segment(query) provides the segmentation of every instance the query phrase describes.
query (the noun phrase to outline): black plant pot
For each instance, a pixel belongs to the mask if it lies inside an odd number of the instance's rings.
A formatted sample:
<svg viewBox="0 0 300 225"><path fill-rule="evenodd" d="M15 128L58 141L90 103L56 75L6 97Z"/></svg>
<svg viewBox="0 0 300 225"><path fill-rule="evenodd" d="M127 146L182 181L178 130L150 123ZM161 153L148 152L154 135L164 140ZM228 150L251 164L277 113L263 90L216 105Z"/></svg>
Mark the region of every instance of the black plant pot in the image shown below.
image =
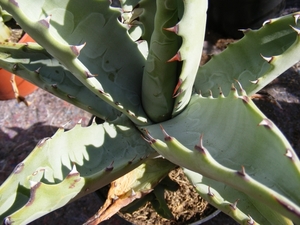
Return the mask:
<svg viewBox="0 0 300 225"><path fill-rule="evenodd" d="M212 30L232 38L239 38L243 36L242 32L239 31L239 29L245 29L250 28L255 29L261 27L262 23L266 20L275 17L277 17L284 8L285 4L285 0L209 0L208 15L208 25L207 23L208 30Z"/></svg>

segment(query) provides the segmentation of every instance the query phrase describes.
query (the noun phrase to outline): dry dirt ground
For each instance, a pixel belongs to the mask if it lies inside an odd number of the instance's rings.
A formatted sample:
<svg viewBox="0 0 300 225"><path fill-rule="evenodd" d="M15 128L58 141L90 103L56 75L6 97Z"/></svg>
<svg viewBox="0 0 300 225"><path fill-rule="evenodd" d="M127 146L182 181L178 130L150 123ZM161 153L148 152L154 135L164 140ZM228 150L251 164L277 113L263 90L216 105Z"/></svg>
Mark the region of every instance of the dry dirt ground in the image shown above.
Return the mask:
<svg viewBox="0 0 300 225"><path fill-rule="evenodd" d="M150 225L155 224L178 225L182 225L191 223L199 220L211 214L215 209L212 207L198 195L194 188L189 182L185 176L181 168L177 168L177 169L170 172L169 177L179 185L178 190L174 192L172 191L165 191L165 198L168 205L171 211L174 216L174 220L169 220L162 217L157 214L149 202L138 210L131 214L128 213L119 215L121 216L134 224L141 224Z"/></svg>

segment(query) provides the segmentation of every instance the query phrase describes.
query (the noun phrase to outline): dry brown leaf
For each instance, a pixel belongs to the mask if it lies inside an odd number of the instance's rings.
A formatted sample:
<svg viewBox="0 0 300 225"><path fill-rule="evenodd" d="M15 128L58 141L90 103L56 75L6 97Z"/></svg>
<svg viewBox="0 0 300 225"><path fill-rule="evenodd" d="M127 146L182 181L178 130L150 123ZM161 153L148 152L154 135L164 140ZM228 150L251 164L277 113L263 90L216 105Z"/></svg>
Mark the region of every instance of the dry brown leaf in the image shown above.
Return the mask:
<svg viewBox="0 0 300 225"><path fill-rule="evenodd" d="M102 208L100 208L96 214L87 221L84 225L97 225L103 221L108 219L115 214L122 208L126 206L135 200L140 198L145 195L151 192L156 185L169 173L169 171L175 167L175 165L164 159L160 158L146 160L148 163L144 163L135 169L121 177L111 183L107 198Z"/></svg>

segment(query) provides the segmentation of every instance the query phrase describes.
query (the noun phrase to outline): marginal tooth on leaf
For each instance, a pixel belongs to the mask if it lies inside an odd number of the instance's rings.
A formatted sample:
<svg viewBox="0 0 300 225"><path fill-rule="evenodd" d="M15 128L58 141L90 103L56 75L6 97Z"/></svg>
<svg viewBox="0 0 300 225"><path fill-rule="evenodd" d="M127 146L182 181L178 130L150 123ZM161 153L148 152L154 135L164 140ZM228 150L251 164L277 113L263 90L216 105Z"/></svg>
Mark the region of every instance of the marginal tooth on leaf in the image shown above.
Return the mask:
<svg viewBox="0 0 300 225"><path fill-rule="evenodd" d="M129 197L132 197L136 195L136 193L132 188L131 191L131 196Z"/></svg>
<svg viewBox="0 0 300 225"><path fill-rule="evenodd" d="M176 33L177 35L179 31L179 26L177 23L175 26L168 28L162 28L165 30Z"/></svg>
<svg viewBox="0 0 300 225"><path fill-rule="evenodd" d="M300 16L300 14L296 13L293 15L293 16L295 20L295 23L296 25Z"/></svg>
<svg viewBox="0 0 300 225"><path fill-rule="evenodd" d="M258 80L250 81L252 84L258 84L260 80L261 79L256 79Z"/></svg>
<svg viewBox="0 0 300 225"><path fill-rule="evenodd" d="M252 30L249 28L246 29L238 29L238 31L240 31L244 33L245 34L249 32L250 31Z"/></svg>
<svg viewBox="0 0 300 225"><path fill-rule="evenodd" d="M237 174L244 177L246 176L246 174L244 166L243 165L240 171L237 171Z"/></svg>
<svg viewBox="0 0 300 225"><path fill-rule="evenodd" d="M17 7L19 7L18 2L15 0L9 0L11 3Z"/></svg>
<svg viewBox="0 0 300 225"><path fill-rule="evenodd" d="M62 127L58 129L62 129L64 131L67 127L67 126L71 124L71 120L69 120L69 121L62 125Z"/></svg>
<svg viewBox="0 0 300 225"><path fill-rule="evenodd" d="M36 172L35 170L32 174L32 176L36 176L38 173L37 169Z"/></svg>
<svg viewBox="0 0 300 225"><path fill-rule="evenodd" d="M115 105L119 107L117 108L124 109L124 108L119 102L115 102Z"/></svg>
<svg viewBox="0 0 300 225"><path fill-rule="evenodd" d="M286 154L285 154L288 158L292 158L293 157L292 152L288 149L286 149Z"/></svg>
<svg viewBox="0 0 300 225"><path fill-rule="evenodd" d="M255 223L255 222L251 216L249 215L248 214L249 220L246 222L250 225L254 225Z"/></svg>
<svg viewBox="0 0 300 225"><path fill-rule="evenodd" d="M112 161L110 165L107 167L106 167L105 171L112 171L114 167L113 168L114 161Z"/></svg>
<svg viewBox="0 0 300 225"><path fill-rule="evenodd" d="M179 96L183 91L183 89L179 89L175 95L173 95L173 98L175 98Z"/></svg>
<svg viewBox="0 0 300 225"><path fill-rule="evenodd" d="M273 125L272 121L268 120L270 119L265 118L257 125L264 126L267 128L272 129L274 125Z"/></svg>
<svg viewBox="0 0 300 225"><path fill-rule="evenodd" d="M155 143L156 141L150 134L147 130L147 138L149 138L151 142L151 143Z"/></svg>
<svg viewBox="0 0 300 225"><path fill-rule="evenodd" d="M40 183L41 182L38 182L30 180L29 182L30 184L30 188L36 188L34 187Z"/></svg>
<svg viewBox="0 0 300 225"><path fill-rule="evenodd" d="M51 84L51 86L53 89L57 89L57 84Z"/></svg>
<svg viewBox="0 0 300 225"><path fill-rule="evenodd" d="M207 149L203 146L203 134L201 134L199 140L198 144L196 145L195 145L194 149L204 154L206 154Z"/></svg>
<svg viewBox="0 0 300 225"><path fill-rule="evenodd" d="M200 97L202 97L202 93L201 90L195 90L195 93Z"/></svg>
<svg viewBox="0 0 300 225"><path fill-rule="evenodd" d="M300 35L300 30L299 29L292 26L289 26L296 32L297 32L298 35Z"/></svg>
<svg viewBox="0 0 300 225"><path fill-rule="evenodd" d="M182 83L183 82L181 78L180 77L175 88L173 92L173 98L175 96Z"/></svg>
<svg viewBox="0 0 300 225"><path fill-rule="evenodd" d="M71 45L70 47L73 53L77 56L79 56L81 51L84 47L86 44L85 42L84 44L80 45L76 46L78 45Z"/></svg>
<svg viewBox="0 0 300 225"><path fill-rule="evenodd" d="M135 115L132 111L128 110L125 111L131 116L135 117Z"/></svg>
<svg viewBox="0 0 300 225"><path fill-rule="evenodd" d="M13 71L17 71L19 67L18 68L18 64L14 64L12 68Z"/></svg>
<svg viewBox="0 0 300 225"><path fill-rule="evenodd" d="M82 123L82 118L80 118L77 123L79 125L83 124Z"/></svg>
<svg viewBox="0 0 300 225"><path fill-rule="evenodd" d="M180 52L178 52L174 55L176 56L174 56L170 59L166 62L180 61L181 61L181 56Z"/></svg>
<svg viewBox="0 0 300 225"><path fill-rule="evenodd" d="M150 135L149 131L145 129L144 132L145 132L147 136L142 135L142 138L150 144L152 144L156 142L156 140Z"/></svg>
<svg viewBox="0 0 300 225"><path fill-rule="evenodd" d="M164 140L167 141L171 141L172 139L172 137L167 134L167 133L162 126L161 124L160 127L164 135Z"/></svg>
<svg viewBox="0 0 300 225"><path fill-rule="evenodd" d="M135 118L139 119L138 120L146 124L147 122L148 124L148 120L146 118L139 116Z"/></svg>
<svg viewBox="0 0 300 225"><path fill-rule="evenodd" d="M40 71L41 67L40 67L38 68L37 68L34 72L38 74L40 73Z"/></svg>
<svg viewBox="0 0 300 225"><path fill-rule="evenodd" d="M117 106L122 109L123 109L125 108L121 105L122 104L118 102L114 102L116 106Z"/></svg>
<svg viewBox="0 0 300 225"><path fill-rule="evenodd" d="M237 208L237 204L239 200L238 198L234 203L230 204L230 207L234 210L238 209Z"/></svg>
<svg viewBox="0 0 300 225"><path fill-rule="evenodd" d="M263 59L269 63L272 61L274 57L266 57L261 54L260 54Z"/></svg>
<svg viewBox="0 0 300 225"><path fill-rule="evenodd" d="M24 166L24 163L19 163L15 168L13 172L14 174L18 174L19 173L23 170Z"/></svg>
<svg viewBox="0 0 300 225"><path fill-rule="evenodd" d="M15 222L11 220L11 217L6 217L3 222L4 224L5 225L10 225L14 223Z"/></svg>
<svg viewBox="0 0 300 225"><path fill-rule="evenodd" d="M237 82L238 86L239 85L241 91L243 89L240 83L236 78L235 80L234 78L235 82Z"/></svg>
<svg viewBox="0 0 300 225"><path fill-rule="evenodd" d="M64 126L65 127L67 125L69 125L67 124L71 122L67 122L67 123L63 125L63 126L58 128L57 133L61 133L65 132Z"/></svg>
<svg viewBox="0 0 300 225"><path fill-rule="evenodd" d="M98 89L98 90L101 94L105 95L105 93L103 89Z"/></svg>
<svg viewBox="0 0 300 225"><path fill-rule="evenodd" d="M174 107L174 109L178 109L181 105L182 101L179 101Z"/></svg>
<svg viewBox="0 0 300 225"><path fill-rule="evenodd" d="M87 78L97 77L96 76L98 75L94 75L89 72L90 71L85 71L85 74Z"/></svg>
<svg viewBox="0 0 300 225"><path fill-rule="evenodd" d="M245 95L238 97L243 100L244 103L249 103L250 102L250 98L248 96Z"/></svg>
<svg viewBox="0 0 300 225"><path fill-rule="evenodd" d="M152 144L154 143L151 138L150 140L148 136L146 137L143 135L141 135L142 138L151 145Z"/></svg>
<svg viewBox="0 0 300 225"><path fill-rule="evenodd" d="M222 96L223 96L222 88L220 86L218 87L219 91L219 95Z"/></svg>
<svg viewBox="0 0 300 225"><path fill-rule="evenodd" d="M144 160L146 158L144 157L140 157L140 161Z"/></svg>
<svg viewBox="0 0 300 225"><path fill-rule="evenodd" d="M236 91L236 88L232 82L231 89L232 91Z"/></svg>
<svg viewBox="0 0 300 225"><path fill-rule="evenodd" d="M50 15L45 18L46 19L39 20L39 23L46 27L47 28L51 27L50 26L50 20L52 15Z"/></svg>
<svg viewBox="0 0 300 225"><path fill-rule="evenodd" d="M73 96L69 94L67 94L67 97L71 99L75 99L75 96Z"/></svg>
<svg viewBox="0 0 300 225"><path fill-rule="evenodd" d="M271 23L273 21L270 19L268 20L267 20L263 23L263 27L264 26Z"/></svg>
<svg viewBox="0 0 300 225"><path fill-rule="evenodd" d="M51 138L48 137L46 138L44 138L40 140L37 144L37 147L41 148L46 142L46 141Z"/></svg>
<svg viewBox="0 0 300 225"><path fill-rule="evenodd" d="M72 169L68 175L69 176L75 175L79 174L78 169L77 171L76 165L74 162L73 165Z"/></svg>
<svg viewBox="0 0 300 225"><path fill-rule="evenodd" d="M128 161L128 164L132 164L135 159L137 155L135 155L135 156L132 160ZM147 141L148 142L148 140L146 140L144 136L142 135L141 135L143 139Z"/></svg>
<svg viewBox="0 0 300 225"><path fill-rule="evenodd" d="M285 156L286 156L292 160L293 162L296 158L296 157L294 153L291 149L287 148L286 151Z"/></svg>
<svg viewBox="0 0 300 225"><path fill-rule="evenodd" d="M209 185L208 188L208 194L207 192L208 196L213 197L214 195L211 191L211 189Z"/></svg>
<svg viewBox="0 0 300 225"><path fill-rule="evenodd" d="M246 93L241 84L236 78L235 80L238 84L240 88L240 92L244 95L246 95Z"/></svg>

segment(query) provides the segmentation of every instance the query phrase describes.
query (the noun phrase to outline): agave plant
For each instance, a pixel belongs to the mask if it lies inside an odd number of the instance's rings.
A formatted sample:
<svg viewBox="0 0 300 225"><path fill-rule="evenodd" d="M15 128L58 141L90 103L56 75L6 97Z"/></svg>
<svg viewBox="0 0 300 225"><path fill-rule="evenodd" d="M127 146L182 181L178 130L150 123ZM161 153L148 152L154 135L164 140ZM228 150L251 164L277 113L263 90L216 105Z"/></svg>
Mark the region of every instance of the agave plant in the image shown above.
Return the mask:
<svg viewBox="0 0 300 225"><path fill-rule="evenodd" d="M300 199L298 192L300 185L300 164L297 155L280 130L252 103L252 96L284 71L300 60L300 27L298 20L300 13L294 13L280 18L267 20L259 30L244 30L244 37L220 54L215 56L205 66L199 66L205 31L207 0L156 0L121 0L117 6L106 0L64 0L54 1L0 0L0 5L11 14L18 24L39 43L20 44L0 43L0 66L24 78L57 96L105 120L103 124L86 127L76 126L70 131L59 129L53 137L43 139L24 161L20 162L0 188L0 214L5 224L25 224L105 185L137 168L144 172L136 179L141 185L128 185L127 197L132 198L140 193L139 197L148 192L176 165L183 167L187 176L202 197L241 224L287 224L300 223ZM158 159L160 154L167 160ZM151 164L152 171L146 169Z"/></svg>

